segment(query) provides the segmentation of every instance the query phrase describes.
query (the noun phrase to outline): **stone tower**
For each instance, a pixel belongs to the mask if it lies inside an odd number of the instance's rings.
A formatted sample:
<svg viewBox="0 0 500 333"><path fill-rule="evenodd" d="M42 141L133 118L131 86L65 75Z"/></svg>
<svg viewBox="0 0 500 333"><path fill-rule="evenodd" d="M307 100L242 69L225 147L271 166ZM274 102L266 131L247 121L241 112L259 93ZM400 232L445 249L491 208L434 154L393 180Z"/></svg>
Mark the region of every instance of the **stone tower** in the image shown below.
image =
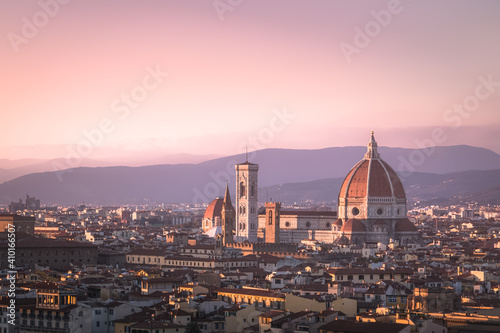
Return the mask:
<svg viewBox="0 0 500 333"><path fill-rule="evenodd" d="M233 236L235 220L235 210L231 202L228 185L226 183L226 187L225 194L221 214L222 238L222 244L224 245L233 243Z"/></svg>
<svg viewBox="0 0 500 333"><path fill-rule="evenodd" d="M265 243L272 243L276 244L280 243L280 215L281 203L277 202L265 202L266 213L265 234Z"/></svg>
<svg viewBox="0 0 500 333"><path fill-rule="evenodd" d="M236 235L238 241L242 241L257 242L258 216L258 210L257 206L258 198L258 173L259 165L247 162L235 165L236 175Z"/></svg>

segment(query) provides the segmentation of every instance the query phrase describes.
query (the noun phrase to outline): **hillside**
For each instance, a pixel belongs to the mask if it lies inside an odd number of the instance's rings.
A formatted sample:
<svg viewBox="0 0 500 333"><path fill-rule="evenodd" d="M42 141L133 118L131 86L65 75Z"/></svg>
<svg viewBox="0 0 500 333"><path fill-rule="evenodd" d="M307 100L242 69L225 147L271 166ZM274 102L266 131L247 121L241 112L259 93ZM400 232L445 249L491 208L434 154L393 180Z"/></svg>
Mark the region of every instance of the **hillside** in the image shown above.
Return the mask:
<svg viewBox="0 0 500 333"><path fill-rule="evenodd" d="M235 189L234 164L245 161L243 155L215 159L197 164L172 164L135 167L84 167L58 172L42 172L28 174L0 184L0 202L5 204L16 201L27 193L41 199L43 203L52 204L58 203L77 204L82 202L95 203L187 202L195 203L206 202L222 194L227 179L231 189ZM293 201L309 199L317 201L331 201L336 200L340 183L352 166L363 157L366 147L341 147L309 150L268 149L249 154L249 160L260 165L259 177L260 199L265 200L269 189L269 197L286 201ZM436 147L434 153L413 167L406 162L424 155L423 151L408 149L383 147L379 149L381 155L394 169L399 170L409 197L416 198L450 197L476 191L484 191L496 185L493 180L500 179L495 171L485 171L489 169L500 169L500 156L490 150L467 146L453 146L449 147ZM416 172L407 171L414 168Z"/></svg>

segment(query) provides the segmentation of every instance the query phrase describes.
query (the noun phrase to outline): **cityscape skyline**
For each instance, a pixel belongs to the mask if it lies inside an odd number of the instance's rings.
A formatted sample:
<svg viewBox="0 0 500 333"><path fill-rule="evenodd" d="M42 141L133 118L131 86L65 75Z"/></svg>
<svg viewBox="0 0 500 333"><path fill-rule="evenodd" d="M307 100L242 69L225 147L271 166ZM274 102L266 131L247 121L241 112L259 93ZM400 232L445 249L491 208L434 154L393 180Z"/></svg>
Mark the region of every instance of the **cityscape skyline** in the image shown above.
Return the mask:
<svg viewBox="0 0 500 333"><path fill-rule="evenodd" d="M443 141L433 143L445 146L466 144L487 148L500 154L500 118L496 109L500 96L498 59L500 55L500 45L491 32L500 30L500 4L492 2L447 1L437 4L428 1L318 2L313 5L301 1L269 4L263 1L241 2L229 9L198 1L152 2L147 6L130 1L121 1L119 6L97 6L95 1L75 2L53 0L39 3L6 2L1 13L4 52L0 55L3 79L5 123L22 124L24 135L16 135L16 126L7 126L0 147L1 158L62 158L71 150L90 142L91 150L85 157L99 159L101 155L113 158L149 151L153 154L231 155L245 152L243 147L312 149L366 144L366 133L374 129L382 142L394 142L392 146L414 148L431 139L435 130L444 131ZM253 147L250 138L257 138Z"/></svg>
<svg viewBox="0 0 500 333"><path fill-rule="evenodd" d="M3 125L0 155L0 333L233 333L486 332L500 332L500 66L500 19L500 1L430 0L317 1L293 0L116 0L106 1L37 0L0 3L0 60Z"/></svg>

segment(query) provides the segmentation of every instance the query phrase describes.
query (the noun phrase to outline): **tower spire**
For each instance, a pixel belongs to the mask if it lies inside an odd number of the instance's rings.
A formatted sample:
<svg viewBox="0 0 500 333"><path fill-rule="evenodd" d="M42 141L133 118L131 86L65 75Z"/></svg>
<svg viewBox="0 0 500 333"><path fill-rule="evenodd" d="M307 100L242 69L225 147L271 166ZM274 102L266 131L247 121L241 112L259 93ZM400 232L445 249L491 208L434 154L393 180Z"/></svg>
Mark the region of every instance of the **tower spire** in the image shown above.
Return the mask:
<svg viewBox="0 0 500 333"><path fill-rule="evenodd" d="M371 132L371 137L369 143L368 142L367 152L365 155L365 159L380 158L380 156L378 152L378 146L376 141L375 140L374 135L374 131Z"/></svg>
<svg viewBox="0 0 500 333"><path fill-rule="evenodd" d="M226 186L224 198L224 206L227 207L231 207L232 205L230 196L229 191L228 182L226 179Z"/></svg>
<svg viewBox="0 0 500 333"><path fill-rule="evenodd" d="M233 243L233 235L235 220L235 211L232 205L228 187L228 183L226 180L226 187L221 215L222 235L222 244L224 245L229 243Z"/></svg>

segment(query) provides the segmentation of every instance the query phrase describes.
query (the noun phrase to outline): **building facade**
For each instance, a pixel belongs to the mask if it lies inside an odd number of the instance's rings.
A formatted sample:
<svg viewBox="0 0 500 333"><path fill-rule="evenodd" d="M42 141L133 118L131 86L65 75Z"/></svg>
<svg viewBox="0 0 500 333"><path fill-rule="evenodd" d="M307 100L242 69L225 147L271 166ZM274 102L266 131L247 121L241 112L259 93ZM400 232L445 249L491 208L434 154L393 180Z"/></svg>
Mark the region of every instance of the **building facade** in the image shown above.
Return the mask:
<svg viewBox="0 0 500 333"><path fill-rule="evenodd" d="M23 216L15 214L0 214L0 232L7 232L12 229L13 226L16 232L23 232L32 235L34 234L35 224L35 217Z"/></svg>
<svg viewBox="0 0 500 333"><path fill-rule="evenodd" d="M337 212L333 211L316 211L294 210L282 210L279 206L279 241L282 243L299 243L303 240L315 240L331 244L334 240L332 231L334 223L337 219ZM268 228L268 215L266 215L266 210L262 209L259 213L258 222L258 237L262 239L267 239L266 232Z"/></svg>

